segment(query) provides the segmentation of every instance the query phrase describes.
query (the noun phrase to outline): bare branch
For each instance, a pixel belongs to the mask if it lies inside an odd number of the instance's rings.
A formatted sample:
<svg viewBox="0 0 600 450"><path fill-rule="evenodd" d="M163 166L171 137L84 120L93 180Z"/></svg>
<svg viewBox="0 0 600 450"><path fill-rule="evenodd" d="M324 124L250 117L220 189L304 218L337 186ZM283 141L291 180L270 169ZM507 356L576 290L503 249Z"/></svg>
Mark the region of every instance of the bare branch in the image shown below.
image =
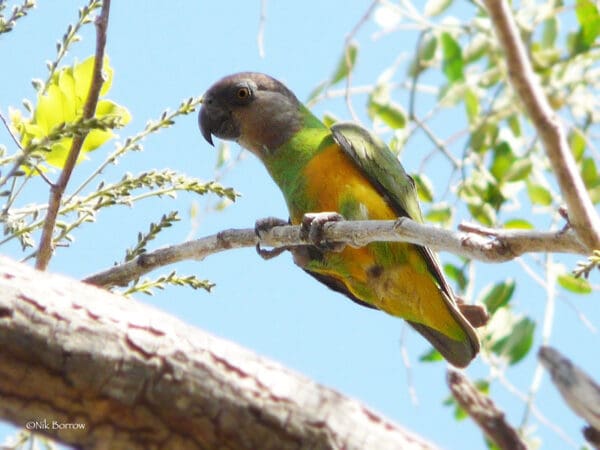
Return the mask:
<svg viewBox="0 0 600 450"><path fill-rule="evenodd" d="M45 270L52 256L53 248L53 234L63 194L71 177L72 172L77 161L82 147L88 133L77 134L73 139L71 147L63 168L56 184L51 187L48 206L36 259L36 269ZM102 72L110 7L110 0L103 0L101 12L96 19L96 48L92 79L83 111L83 120L94 117L100 93L104 80Z"/></svg>
<svg viewBox="0 0 600 450"><path fill-rule="evenodd" d="M555 385L570 408L579 416L586 420L590 427L584 428L584 435L596 448L600 448L600 385L563 355L554 348L545 346L540 349L538 356L542 364L549 372Z"/></svg>
<svg viewBox="0 0 600 450"><path fill-rule="evenodd" d="M254 448L269 449L435 449L429 442L393 423L359 403L232 343L212 336L142 303L120 297L64 277L37 271L0 256L0 416L20 426L27 424L37 431L84 450L100 449L131 450L154 448L171 449L227 448L232 450ZM53 427L53 423L79 425L75 428Z"/></svg>
<svg viewBox="0 0 600 450"><path fill-rule="evenodd" d="M415 222L407 218L400 218L396 220L378 221L346 221L327 223L324 228L324 239L331 242L345 242L354 247L360 247L374 241L402 241L425 246L438 251L448 251L455 254L487 262L504 262L528 252L552 252L585 254L586 250L572 231L558 232L548 232L516 230L494 230L494 236L485 237L478 234L457 232ZM104 287L121 286L159 267L190 259L201 260L212 254L235 248L252 247L259 243L263 246L284 247L311 244L301 236L300 226L279 226L261 234L260 239L256 234L254 229L232 229L191 241L159 249L142 255L133 260L111 268L85 278L85 282Z"/></svg>
<svg viewBox="0 0 600 450"><path fill-rule="evenodd" d="M542 141L568 208L570 222L578 235L588 248L588 253L600 248L600 219L592 203L581 178L567 140L564 128L549 103L534 72L522 41L508 1L504 0L483 0L486 6L500 42L505 51L509 77L518 97L523 103L528 114Z"/></svg>
<svg viewBox="0 0 600 450"><path fill-rule="evenodd" d="M260 12L258 29L257 36L257 42L258 50L260 58L265 58L264 41L264 37L266 21L266 12L267 0L260 0Z"/></svg>
<svg viewBox="0 0 600 450"><path fill-rule="evenodd" d="M524 450L528 448L519 436L516 430L507 423L505 419L505 414L494 404L492 400L477 389L467 378L464 374L454 370L448 370L447 375L447 382L454 397L459 404L483 431L489 439L493 441L501 450Z"/></svg>

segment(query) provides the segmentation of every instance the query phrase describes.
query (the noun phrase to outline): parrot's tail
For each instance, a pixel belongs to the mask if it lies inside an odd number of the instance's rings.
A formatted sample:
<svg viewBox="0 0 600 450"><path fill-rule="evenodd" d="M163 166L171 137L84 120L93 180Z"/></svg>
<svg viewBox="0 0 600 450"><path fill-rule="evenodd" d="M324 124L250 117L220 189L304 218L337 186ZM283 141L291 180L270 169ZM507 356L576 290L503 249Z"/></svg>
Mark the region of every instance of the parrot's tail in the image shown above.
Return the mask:
<svg viewBox="0 0 600 450"><path fill-rule="evenodd" d="M479 342L476 336L471 336L467 331L467 339L461 340L455 340L440 332L423 324L408 321L408 323L434 346L448 362L457 367L462 368L466 367L473 359L479 351Z"/></svg>
<svg viewBox="0 0 600 450"><path fill-rule="evenodd" d="M407 322L431 343L442 355L446 360L456 367L463 368L467 366L475 357L478 354L480 347L479 339L473 327L469 321L461 312L458 305L453 296L442 292L445 303L452 318L460 328L464 334L463 339L454 339L443 333L435 329L421 323L410 321Z"/></svg>

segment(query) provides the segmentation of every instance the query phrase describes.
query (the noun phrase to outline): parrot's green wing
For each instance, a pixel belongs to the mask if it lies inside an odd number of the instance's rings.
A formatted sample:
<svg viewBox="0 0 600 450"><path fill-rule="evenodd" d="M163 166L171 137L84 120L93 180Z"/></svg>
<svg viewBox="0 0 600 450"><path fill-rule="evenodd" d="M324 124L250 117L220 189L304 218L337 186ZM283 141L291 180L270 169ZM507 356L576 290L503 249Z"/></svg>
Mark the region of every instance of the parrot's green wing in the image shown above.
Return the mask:
<svg viewBox="0 0 600 450"><path fill-rule="evenodd" d="M338 123L331 128L335 140L354 161L364 173L371 183L386 200L392 209L400 216L408 217L418 222L424 222L418 202L414 180L407 174L397 158L382 141L358 125L350 123ZM463 330L467 337L467 341L456 341L446 336L438 331L419 323L409 322L416 330L427 338L449 361L458 366L466 366L479 350L479 341L473 328L461 313L456 304L454 295L443 274L439 262L433 253L427 247L417 246L429 270L439 285L442 295L450 313Z"/></svg>

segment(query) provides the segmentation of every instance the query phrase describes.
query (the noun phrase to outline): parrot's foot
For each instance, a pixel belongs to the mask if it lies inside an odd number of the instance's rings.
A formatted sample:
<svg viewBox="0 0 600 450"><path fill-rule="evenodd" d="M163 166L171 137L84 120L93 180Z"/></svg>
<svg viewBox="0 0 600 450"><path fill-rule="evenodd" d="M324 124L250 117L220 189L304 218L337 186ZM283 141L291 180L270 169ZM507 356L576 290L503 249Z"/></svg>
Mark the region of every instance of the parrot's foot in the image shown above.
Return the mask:
<svg viewBox="0 0 600 450"><path fill-rule="evenodd" d="M266 218L258 219L255 223L255 234L260 238L262 237L262 233L269 231L273 228L279 226L289 225L289 221L274 217L268 217ZM289 249L288 247L280 247L269 250L265 249L261 247L260 243L256 243L256 251L263 259L268 260L274 258L278 256L285 251Z"/></svg>
<svg viewBox="0 0 600 450"><path fill-rule="evenodd" d="M321 250L337 252L341 252L346 247L346 243L340 242L331 242L323 240L323 228L326 223L346 220L342 215L336 212L321 212L319 213L307 213L303 215L301 226L301 236L305 239L309 240Z"/></svg>

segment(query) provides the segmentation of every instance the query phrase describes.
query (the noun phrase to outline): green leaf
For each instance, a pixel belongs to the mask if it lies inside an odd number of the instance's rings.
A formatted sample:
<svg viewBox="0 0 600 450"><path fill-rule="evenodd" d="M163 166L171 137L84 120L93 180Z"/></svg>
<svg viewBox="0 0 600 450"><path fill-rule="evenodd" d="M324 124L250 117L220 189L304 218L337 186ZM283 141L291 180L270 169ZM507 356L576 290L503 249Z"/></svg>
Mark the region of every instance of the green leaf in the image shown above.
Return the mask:
<svg viewBox="0 0 600 450"><path fill-rule="evenodd" d="M339 119L333 115L329 113L325 113L322 118L322 122L329 128L339 121Z"/></svg>
<svg viewBox="0 0 600 450"><path fill-rule="evenodd" d="M450 225L452 218L452 209L448 205L444 203L440 203L431 207L425 215L425 220L429 222L439 223L445 226Z"/></svg>
<svg viewBox="0 0 600 450"><path fill-rule="evenodd" d="M505 141L503 141L494 148L493 160L490 169L491 174L499 181L503 181L507 172L512 166L516 158L509 144Z"/></svg>
<svg viewBox="0 0 600 450"><path fill-rule="evenodd" d="M464 100L468 119L470 124L474 123L480 119L479 115L480 111L479 99L472 89L467 89L465 93L465 98Z"/></svg>
<svg viewBox="0 0 600 450"><path fill-rule="evenodd" d="M410 77L415 77L430 66L436 52L438 39L436 35L431 33L424 35L424 37L420 44L415 58L408 67L408 73Z"/></svg>
<svg viewBox="0 0 600 450"><path fill-rule="evenodd" d="M490 337L491 350L499 356L505 358L510 365L514 365L526 356L530 349L533 343L533 336L535 328L535 323L527 317L517 317L511 311L506 308L501 308L496 313L488 326L491 330L491 339Z"/></svg>
<svg viewBox="0 0 600 450"><path fill-rule="evenodd" d="M555 44L558 32L559 26L558 20L556 17L552 17L543 21L542 42L542 46L545 48L553 48Z"/></svg>
<svg viewBox="0 0 600 450"><path fill-rule="evenodd" d="M438 40L437 36L433 34L429 34L424 40L424 41L419 48L419 61L427 63L434 59L435 53L437 48Z"/></svg>
<svg viewBox="0 0 600 450"><path fill-rule="evenodd" d="M531 223L524 219L520 219L516 218L518 219L513 219L507 220L504 224L504 228L509 229L521 229L525 230L534 229L534 227Z"/></svg>
<svg viewBox="0 0 600 450"><path fill-rule="evenodd" d="M215 169L221 169L231 160L230 147L227 141L221 140L217 149L217 160L215 164Z"/></svg>
<svg viewBox="0 0 600 450"><path fill-rule="evenodd" d="M461 291L465 289L467 285L468 280L464 272L464 268L460 268L450 263L446 263L443 267L445 274L451 279L456 282Z"/></svg>
<svg viewBox="0 0 600 450"><path fill-rule="evenodd" d="M511 114L506 120L512 132L515 137L519 137L523 134L522 133L520 122L520 116L516 114Z"/></svg>
<svg viewBox="0 0 600 450"><path fill-rule="evenodd" d="M417 189L417 193L420 200L424 202L432 202L434 198L434 194L433 187L432 183L426 175L413 174L412 177L415 182Z"/></svg>
<svg viewBox="0 0 600 450"><path fill-rule="evenodd" d="M594 42L596 38L600 33L600 14L597 7L592 0L577 0L575 10L578 21L581 27L580 34L580 42L583 47L582 49L589 49Z"/></svg>
<svg viewBox="0 0 600 450"><path fill-rule="evenodd" d="M581 172L582 178L587 188L594 187L598 183L599 179L595 161L592 157L587 157L582 160Z"/></svg>
<svg viewBox="0 0 600 450"><path fill-rule="evenodd" d="M474 219L475 219L480 223L486 226L493 226L496 221L496 214L493 208L490 204L486 203L482 203L478 204L469 204L468 207L469 210Z"/></svg>
<svg viewBox="0 0 600 450"><path fill-rule="evenodd" d="M310 103L315 99L326 89L329 84L329 83L325 81L316 86L311 92L308 97L306 103Z"/></svg>
<svg viewBox="0 0 600 450"><path fill-rule="evenodd" d="M573 128L569 135L569 142L571 150L576 161L579 162L583 156L586 146L586 140L584 135L582 131L577 128Z"/></svg>
<svg viewBox="0 0 600 450"><path fill-rule="evenodd" d="M453 0L428 0L425 6L424 12L425 16L433 17L439 15L445 11L451 4Z"/></svg>
<svg viewBox="0 0 600 450"><path fill-rule="evenodd" d="M448 33L444 32L441 36L443 55L443 71L447 78L450 84L464 79L463 68L463 60L461 48L455 39Z"/></svg>
<svg viewBox="0 0 600 450"><path fill-rule="evenodd" d="M483 35L485 34L479 33L475 34L468 44L463 52L463 57L465 65L471 63L480 59L489 54L490 50L490 40Z"/></svg>
<svg viewBox="0 0 600 450"><path fill-rule="evenodd" d="M424 362L432 362L443 361L443 357L442 356L438 351L433 348L432 349L425 353L419 357L419 361Z"/></svg>
<svg viewBox="0 0 600 450"><path fill-rule="evenodd" d="M485 304L490 315L493 315L498 309L507 305L511 298L514 292L516 284L513 279L508 279L508 280L498 283L492 286L488 286L483 292L479 301L478 302Z"/></svg>
<svg viewBox="0 0 600 450"><path fill-rule="evenodd" d="M368 106L370 116L378 118L391 128L396 129L404 128L406 124L406 115L401 106L393 102L379 103L375 100L371 100Z"/></svg>
<svg viewBox="0 0 600 450"><path fill-rule="evenodd" d="M532 170L533 166L532 161L528 158L523 157L516 160L509 168L504 177L504 181L510 182L514 182L523 180L528 177Z"/></svg>
<svg viewBox="0 0 600 450"><path fill-rule="evenodd" d="M528 183L527 188L528 195L532 204L544 206L549 206L553 201L552 195L548 189L543 186L539 184L532 183Z"/></svg>
<svg viewBox="0 0 600 450"><path fill-rule="evenodd" d="M585 279L576 277L570 274L562 274L557 277L557 280L560 286L569 291L578 294L588 294L592 292L591 284Z"/></svg>
<svg viewBox="0 0 600 450"><path fill-rule="evenodd" d="M110 126L82 120L83 110L92 80L94 64L94 57L92 56L79 63L55 71L48 83L44 94L38 94L37 105L33 109L32 118L26 120L18 119L14 124L21 135L21 143L25 147L42 141L43 148L51 150L44 154L45 162L53 166L62 168L72 144L72 135L88 133L82 147L78 162L84 159L86 153L101 146L114 136L109 128L125 125L132 119L127 109L110 100L100 99L97 106L94 120L115 119L106 121ZM111 86L113 71L110 67L108 57L105 56L103 70L104 81L101 95L106 94Z"/></svg>
<svg viewBox="0 0 600 450"><path fill-rule="evenodd" d="M91 130L88 134L82 146L81 152L81 156L90 151L92 151L98 148L116 135L112 132L107 130Z"/></svg>
<svg viewBox="0 0 600 450"><path fill-rule="evenodd" d="M358 52L358 47L356 43L350 43L344 50L343 54L338 63L338 65L331 80L332 85L337 83L346 78L355 66L357 56Z"/></svg>

